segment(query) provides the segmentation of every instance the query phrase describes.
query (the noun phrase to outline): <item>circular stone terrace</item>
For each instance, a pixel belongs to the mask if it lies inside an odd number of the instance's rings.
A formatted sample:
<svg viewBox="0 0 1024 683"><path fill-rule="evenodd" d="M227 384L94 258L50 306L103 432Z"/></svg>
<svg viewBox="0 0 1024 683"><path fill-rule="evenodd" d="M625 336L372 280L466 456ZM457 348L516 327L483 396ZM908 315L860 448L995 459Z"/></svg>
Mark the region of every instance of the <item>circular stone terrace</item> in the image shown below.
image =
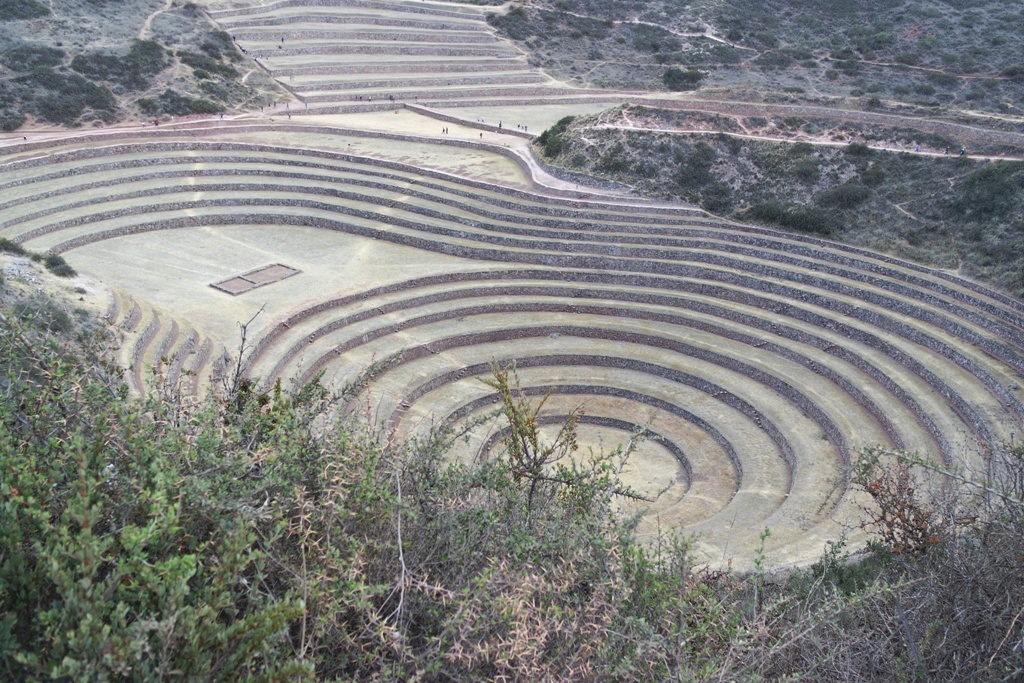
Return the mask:
<svg viewBox="0 0 1024 683"><path fill-rule="evenodd" d="M493 362L514 362L527 395L551 394L541 418L552 431L573 408L585 406L579 437L584 446L608 450L647 430L625 474L627 483L659 498L646 508L641 534L674 527L699 535L694 549L702 562L746 566L766 526L773 531L766 550L778 564L812 562L859 512L857 496L844 485L845 468L858 447L877 444L918 452L953 466L983 469L984 446L1013 438L1024 424L1024 304L973 282L861 249L725 222L686 206L656 204L550 175L529 154L520 123L538 131L569 112L603 107L553 100L523 106L520 93L469 100L447 114L390 104L380 109L307 109L300 99L262 116L5 140L0 148L0 235L34 250L62 253L73 266L114 286L106 316L126 335L121 353L133 388L141 390L152 368L198 392L206 378L223 372L226 350L238 349L238 325L251 319L244 372L269 386L276 380L301 383L319 376L336 388L359 381L374 367L359 404L397 439L412 436L450 420L470 420L494 411L497 398L483 381ZM411 94L463 62L381 58L346 72L348 41L391 44L378 34L405 35L399 46L509 50L488 33L479 8L440 3L353 2L329 4L287 2L210 12L248 51L271 50L267 68L293 71L304 96L319 86L404 80ZM471 433L455 457L486 457L500 448L502 424L493 419ZM479 87L469 76L453 77L454 98ZM475 55L480 73L515 75ZM301 40L302 55L275 48Z"/></svg>

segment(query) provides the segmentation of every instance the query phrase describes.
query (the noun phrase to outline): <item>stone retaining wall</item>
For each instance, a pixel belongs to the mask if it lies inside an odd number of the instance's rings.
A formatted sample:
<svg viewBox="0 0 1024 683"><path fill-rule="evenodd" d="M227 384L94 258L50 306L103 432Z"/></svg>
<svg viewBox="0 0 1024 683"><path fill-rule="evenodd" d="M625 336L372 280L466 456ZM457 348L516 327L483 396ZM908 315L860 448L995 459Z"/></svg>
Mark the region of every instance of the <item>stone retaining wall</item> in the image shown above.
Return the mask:
<svg viewBox="0 0 1024 683"><path fill-rule="evenodd" d="M502 59L476 62L468 62L464 61L443 63L422 61L416 62L382 62L371 64L337 64L289 68L276 68L273 72L276 77L282 77L296 75L321 75L371 73L399 74L404 73L428 73L432 74L455 73L466 73L490 71L526 71L532 68L521 60Z"/></svg>
<svg viewBox="0 0 1024 683"><path fill-rule="evenodd" d="M277 43L282 47L280 51L264 53L261 49L248 49L255 55L286 54L298 50L299 54L322 47L317 45L301 46L302 41L333 40L379 42L384 43L426 43L475 45L482 44L495 45L500 43L493 35L477 31L442 32L438 31L419 33L411 31L393 31L387 32L302 29L288 32L285 41ZM234 35L236 39L258 42L278 42L282 36L264 32L251 32L243 31ZM298 48L292 46L300 44Z"/></svg>
<svg viewBox="0 0 1024 683"><path fill-rule="evenodd" d="M190 356L196 353L196 348L198 340L198 334L195 329L190 329L188 335L179 346L176 351L171 357L171 362L166 372L167 381L170 386L178 386L185 363L186 359Z"/></svg>
<svg viewBox="0 0 1024 683"><path fill-rule="evenodd" d="M554 97L575 92L569 89L544 86L538 87L469 88L462 90L449 90L445 92L445 96L454 99L462 96L503 98L508 97ZM422 100L421 105L434 107L428 101L438 99L438 90L430 89L420 89L418 90L403 90L392 93L396 98L395 104L403 103L408 105L411 100ZM336 102L342 98L349 100L355 99L356 95L345 93L317 95L306 95L305 99L311 105L327 102ZM384 93L381 97L387 97L388 93ZM325 113L321 110L312 113ZM504 103L505 107L512 103Z"/></svg>
<svg viewBox="0 0 1024 683"><path fill-rule="evenodd" d="M533 139L535 135L521 130L517 128L505 127L501 127L481 122L473 121L469 121L463 118L443 113L436 110L414 104L405 103L404 107L426 116L442 121L489 132L509 135L526 139Z"/></svg>
<svg viewBox="0 0 1024 683"><path fill-rule="evenodd" d="M481 26L464 23L379 17L318 14L314 15L302 15L280 16L239 21L223 21L219 24L230 32L240 29L260 27L282 27L297 23L307 23L319 25L342 24L371 25L418 28L428 30L463 31L481 32Z"/></svg>
<svg viewBox="0 0 1024 683"><path fill-rule="evenodd" d="M315 55L331 55L364 54L429 56L440 57L457 57L462 56L504 58L514 59L520 57L520 53L506 47L490 47L468 46L464 48L444 45L439 43L427 45L408 45L396 43L358 44L336 44L318 45L300 48L285 47L278 49L252 49L247 52L255 59L264 59L276 57L287 57Z"/></svg>
<svg viewBox="0 0 1024 683"><path fill-rule="evenodd" d="M334 160L403 171L419 176L459 183L465 187L532 201L540 200L571 208L593 208L595 202L573 199L551 188L544 188L549 194L538 194L505 186L473 180L392 161L319 150L303 150L252 143L228 143L187 141L178 139L188 135L190 131L154 130L143 135L149 138L172 138L170 142L146 142L134 144L120 144L99 148L83 148L46 157L26 160L16 163L29 167L51 164L58 160L75 161L109 155L175 151L218 150L246 150ZM521 167L528 177L532 177L529 168L517 154L501 146L454 139L439 140L412 135L383 133L354 129L330 128L315 125L258 125L230 126L203 130L204 135L215 133L238 133L276 131L293 131L429 143L472 149L483 148L508 158ZM643 202L637 202L649 213L679 216L680 208L647 207ZM97 135L81 137L82 142L109 141L110 136ZM5 184L1 188L18 186L33 180L28 179ZM32 147L36 149L57 145L43 143ZM157 157L146 161L154 165L161 162ZM383 109L392 110L392 106L384 104Z"/></svg>
<svg viewBox="0 0 1024 683"><path fill-rule="evenodd" d="M743 471L742 463L734 446L713 424L684 408L641 392L614 387L568 384L555 387L540 386L522 388L526 396L546 395L550 391L556 395L575 395L608 396L647 406L673 415L705 432L722 450L732 466L733 495L738 491ZM460 421L494 404L493 394L469 402L454 411L449 417L452 421ZM471 376L488 375L492 369L488 363L469 366L439 377L440 380L456 380L460 374ZM416 389L404 398L403 402L415 400L443 384L432 382ZM689 479L693 478L692 468L687 461L681 461ZM531 359L523 358L524 365L519 367L529 366Z"/></svg>
<svg viewBox="0 0 1024 683"><path fill-rule="evenodd" d="M397 365L390 366L387 370L412 361L426 353L433 354L468 346L525 338L544 337L555 334L586 339L599 339L660 349L733 371L760 385L768 388L800 409L829 437L839 457L845 462L847 457L846 438L832 419L804 394L784 380L740 360L679 341L646 334L609 329L562 325L543 325L522 328L512 327L501 330L467 334L445 339L433 339L428 342L429 350L422 346L406 351ZM311 363L300 378L300 384L311 379L329 364L356 347L399 332L407 332L414 327L490 313L507 313L510 320L521 320L526 313L557 312L620 314L626 311L599 307L587 307L535 302L519 303L495 303L434 313L367 331L357 338L334 344L330 350ZM627 370L631 367L693 387L726 403L746 416L767 432L783 454L791 468L796 468L796 456L779 429L752 405L705 378L643 361L623 357L609 360L606 366ZM349 316L345 322L374 317L372 313L365 316ZM563 358L557 365L596 363L570 362ZM643 319L656 319L655 315L647 315ZM590 359L603 357L579 356Z"/></svg>
<svg viewBox="0 0 1024 683"><path fill-rule="evenodd" d="M732 465L732 479L735 493L738 489L742 466L734 447L713 425L686 410L657 398L638 392L604 386L568 384L553 386L530 386L522 389L524 395L535 397L553 395L613 396L632 403L639 403L674 415L706 432L722 449ZM580 423L607 426L634 434L644 434L644 439L656 442L668 449L680 464L686 477L685 486L689 487L693 477L692 465L679 446L667 438L645 426L613 418L583 414L579 418ZM402 417L409 402L417 400L427 393L466 376L488 375L491 371L491 365L477 364L436 377L407 394L398 408L392 414L389 421L394 425ZM498 403L498 394L489 394L465 403L447 416L454 423L491 408ZM481 451L486 454L505 432L501 429L488 439ZM541 416L537 419L543 424L559 423L564 419L556 416Z"/></svg>
<svg viewBox="0 0 1024 683"><path fill-rule="evenodd" d="M295 90L307 93L326 91L338 91L362 89L398 89L457 86L523 84L543 83L548 81L547 77L538 73L523 72L515 74L476 76L454 76L447 78L433 78L413 79L396 77L362 81L340 81L292 84L286 85L289 90ZM409 97L403 93L401 98L405 101Z"/></svg>
<svg viewBox="0 0 1024 683"><path fill-rule="evenodd" d="M248 16L273 12L278 9L290 7L324 7L335 8L340 6L433 15L464 19L469 20L486 21L481 14L460 12L441 9L434 5L425 5L421 7L410 4L398 4L368 0L311 0L280 0L276 2L258 6L243 8L209 11L208 15L215 21L234 16Z"/></svg>

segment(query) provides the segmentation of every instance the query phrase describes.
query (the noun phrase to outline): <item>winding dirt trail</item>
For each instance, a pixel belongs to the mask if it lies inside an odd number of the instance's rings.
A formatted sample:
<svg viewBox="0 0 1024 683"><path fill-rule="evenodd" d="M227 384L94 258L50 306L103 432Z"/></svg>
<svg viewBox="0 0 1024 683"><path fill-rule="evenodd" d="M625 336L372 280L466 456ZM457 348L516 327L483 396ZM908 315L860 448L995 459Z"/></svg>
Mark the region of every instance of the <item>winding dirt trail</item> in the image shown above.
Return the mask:
<svg viewBox="0 0 1024 683"><path fill-rule="evenodd" d="M164 6L147 17L143 25L140 29L138 36L138 40L146 40L152 31L152 23L156 16L170 10L174 5L174 0L165 0Z"/></svg>
<svg viewBox="0 0 1024 683"><path fill-rule="evenodd" d="M719 130L658 128L633 125L601 124L592 127L596 129L617 129L672 134L690 134L713 135L725 134L739 138L795 144L802 143L820 146L841 147L848 146L848 142L803 137L798 139L780 137L761 134L741 133ZM897 148L867 143L867 147L880 151L914 154L918 156L929 157L950 156L945 152ZM992 155L971 154L970 158L994 161L1024 161L1024 156Z"/></svg>

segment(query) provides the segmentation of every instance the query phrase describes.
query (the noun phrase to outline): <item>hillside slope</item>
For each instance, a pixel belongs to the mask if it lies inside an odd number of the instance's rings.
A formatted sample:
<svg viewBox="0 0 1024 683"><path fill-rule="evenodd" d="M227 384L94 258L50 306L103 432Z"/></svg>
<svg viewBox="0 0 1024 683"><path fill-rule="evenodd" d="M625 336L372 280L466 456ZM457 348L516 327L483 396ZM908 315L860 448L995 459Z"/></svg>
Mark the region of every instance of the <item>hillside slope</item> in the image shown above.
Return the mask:
<svg viewBox="0 0 1024 683"><path fill-rule="evenodd" d="M238 107L250 109L282 96L282 91L234 46L230 36L217 29L197 5L149 0L72 0L44 5L33 0L17 0L0 8L0 125L0 129L11 132L27 124L73 126L196 114L212 114Z"/></svg>

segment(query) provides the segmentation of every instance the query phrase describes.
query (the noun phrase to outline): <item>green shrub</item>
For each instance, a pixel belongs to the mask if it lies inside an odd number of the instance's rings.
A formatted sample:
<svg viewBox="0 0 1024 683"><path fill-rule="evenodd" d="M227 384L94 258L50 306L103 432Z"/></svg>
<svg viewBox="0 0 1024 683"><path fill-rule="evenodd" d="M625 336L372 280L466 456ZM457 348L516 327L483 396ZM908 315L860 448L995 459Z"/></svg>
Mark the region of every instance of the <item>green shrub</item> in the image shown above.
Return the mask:
<svg viewBox="0 0 1024 683"><path fill-rule="evenodd" d="M1015 81L1024 81L1024 65L1014 65L1006 68L1001 72L1002 76L1009 78Z"/></svg>
<svg viewBox="0 0 1024 683"><path fill-rule="evenodd" d="M834 221L830 213L813 207L806 207L775 201L769 201L754 205L749 209L748 214L753 219L788 229L809 233L826 235L832 232L834 225Z"/></svg>
<svg viewBox="0 0 1024 683"><path fill-rule="evenodd" d="M785 50L774 50L760 54L755 60L759 66L769 69L776 69L785 68L791 66L795 61L791 54Z"/></svg>
<svg viewBox="0 0 1024 683"><path fill-rule="evenodd" d="M817 159L812 157L799 160L793 167L792 171L794 176L804 183L809 183L816 182L820 176L820 167Z"/></svg>
<svg viewBox="0 0 1024 683"><path fill-rule="evenodd" d="M28 75L18 77L16 80L50 91L32 102L34 113L43 120L64 125L75 125L87 110L91 110L103 120L112 120L117 110L117 102L112 93L106 88L95 84L77 74L63 74L46 67L37 67Z"/></svg>
<svg viewBox="0 0 1024 683"><path fill-rule="evenodd" d="M50 14L50 10L44 5L36 0L4 0L0 5L0 20L23 20L32 19L45 16Z"/></svg>
<svg viewBox="0 0 1024 683"><path fill-rule="evenodd" d="M715 62L719 62L723 64L737 64L743 61L746 56L746 52L729 45L717 43L710 47L708 51L710 59Z"/></svg>
<svg viewBox="0 0 1024 683"><path fill-rule="evenodd" d="M548 158L554 158L558 156L566 149L568 144L565 139L564 135L570 124L575 120L575 116L566 116L561 119L554 125L540 134L534 143L541 146L543 155Z"/></svg>
<svg viewBox="0 0 1024 683"><path fill-rule="evenodd" d="M535 34L534 29L530 22L526 10L521 6L513 5L507 13L503 14L487 13L486 18L489 23L511 39L522 41L526 40Z"/></svg>
<svg viewBox="0 0 1024 683"><path fill-rule="evenodd" d="M214 73L224 77L229 78L236 76L238 72L234 67L229 64L225 64L206 55L180 50L176 53L179 60L183 63L195 69L199 69L210 73Z"/></svg>
<svg viewBox="0 0 1024 683"><path fill-rule="evenodd" d="M210 33L210 41L218 46L220 50L231 51L234 49L234 42L230 34L223 30L215 30Z"/></svg>
<svg viewBox="0 0 1024 683"><path fill-rule="evenodd" d="M209 77L199 82L199 88L207 97L207 99L224 102L232 100L235 83L228 81L221 81Z"/></svg>
<svg viewBox="0 0 1024 683"><path fill-rule="evenodd" d="M632 163L630 156L627 152L626 147L620 142L616 142L607 150L602 154L595 165L595 170L605 173L618 173L629 169Z"/></svg>
<svg viewBox="0 0 1024 683"><path fill-rule="evenodd" d="M872 164L861 173L860 176L861 181L866 185L870 187L878 187L883 183L887 175L880 164Z"/></svg>
<svg viewBox="0 0 1024 683"><path fill-rule="evenodd" d="M734 203L733 191L725 182L715 181L706 185L701 188L701 206L709 212L719 214L723 214L730 210Z"/></svg>
<svg viewBox="0 0 1024 683"><path fill-rule="evenodd" d="M71 61L71 68L89 78L117 83L131 90L138 90L148 88L154 77L169 65L163 46L155 41L134 40L127 55L117 55L99 52L78 55Z"/></svg>
<svg viewBox="0 0 1024 683"><path fill-rule="evenodd" d="M724 132L721 132L715 135L715 140L726 148L730 154L735 155L739 154L742 150L744 146L744 142L742 138L737 137Z"/></svg>
<svg viewBox="0 0 1024 683"><path fill-rule="evenodd" d="M0 111L0 129L7 133L18 129L24 124L26 119L25 115L20 112L3 107Z"/></svg>
<svg viewBox="0 0 1024 683"><path fill-rule="evenodd" d="M926 74L926 78L931 82L938 86L949 89L957 87L961 84L961 79L954 75L940 72L930 72Z"/></svg>
<svg viewBox="0 0 1024 683"><path fill-rule="evenodd" d="M189 106L190 99L173 90L169 89L154 99L147 98L139 101L140 108L147 114L153 116L161 115L180 116L188 115L191 111Z"/></svg>
<svg viewBox="0 0 1024 683"><path fill-rule="evenodd" d="M0 237L0 252L4 252L21 256L26 256L28 253L24 247L18 243L14 242L7 238Z"/></svg>
<svg viewBox="0 0 1024 683"><path fill-rule="evenodd" d="M198 98L193 100L192 100L189 106L192 113L197 114L215 114L223 110L221 106L208 100Z"/></svg>
<svg viewBox="0 0 1024 683"><path fill-rule="evenodd" d="M682 46L679 40L670 32L660 27L643 24L631 24L633 39L632 43L634 48L642 52L654 53L663 52L678 52Z"/></svg>
<svg viewBox="0 0 1024 683"><path fill-rule="evenodd" d="M15 72L29 72L38 67L55 67L63 63L66 58L66 53L59 48L29 43L24 43L0 54L0 63Z"/></svg>
<svg viewBox="0 0 1024 683"><path fill-rule="evenodd" d="M193 99L168 88L156 98L143 98L137 101L140 110L148 116L186 116L194 114L215 114L223 110L223 106L205 99Z"/></svg>
<svg viewBox="0 0 1024 683"><path fill-rule="evenodd" d="M1021 197L1024 190L1024 162L998 162L985 166L967 176L959 186L956 195L949 204L950 211L958 217L978 220L1007 216L1016 207L1021 205Z"/></svg>
<svg viewBox="0 0 1024 683"><path fill-rule="evenodd" d="M691 69L681 69L677 67L669 67L663 74L662 80L666 87L672 91L680 91L693 90L699 87L701 82L707 75L699 70Z"/></svg>
<svg viewBox="0 0 1024 683"><path fill-rule="evenodd" d="M870 147L863 143L849 143L844 149L845 154L855 157L864 157L873 155L874 151Z"/></svg>
<svg viewBox="0 0 1024 683"><path fill-rule="evenodd" d="M52 273L60 277L75 277L78 273L67 263L63 257L58 254L50 253L45 255L43 262L46 268Z"/></svg>
<svg viewBox="0 0 1024 683"><path fill-rule="evenodd" d="M691 192L700 188L714 180L714 176L710 170L718 155L711 146L704 142L699 142L688 148L680 148L676 150L675 159L679 167L674 177L676 185L684 192Z"/></svg>
<svg viewBox="0 0 1024 683"><path fill-rule="evenodd" d="M821 192L815 198L816 203L823 206L844 209L851 209L867 200L871 196L871 192L865 185L850 182Z"/></svg>

